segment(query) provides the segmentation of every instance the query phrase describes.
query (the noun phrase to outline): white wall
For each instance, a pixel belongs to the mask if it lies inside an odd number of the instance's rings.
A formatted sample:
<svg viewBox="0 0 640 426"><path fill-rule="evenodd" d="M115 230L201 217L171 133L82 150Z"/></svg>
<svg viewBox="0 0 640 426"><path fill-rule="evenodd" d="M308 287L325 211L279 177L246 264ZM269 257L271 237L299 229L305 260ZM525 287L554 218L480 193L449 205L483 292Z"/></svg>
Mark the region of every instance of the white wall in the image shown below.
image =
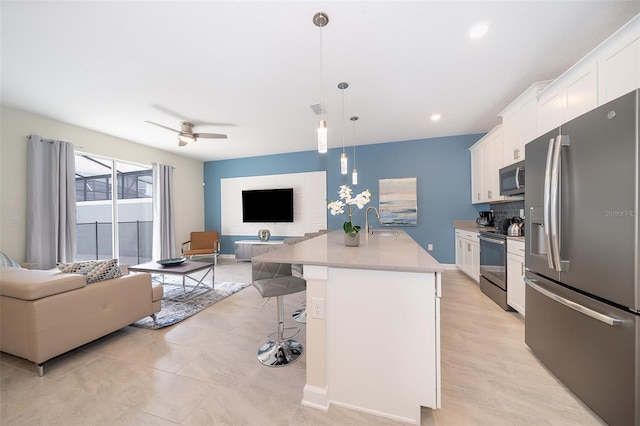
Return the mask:
<svg viewBox="0 0 640 426"><path fill-rule="evenodd" d="M221 231L223 235L256 235L259 229L265 228L270 230L271 236L301 236L308 232L314 232L327 227L326 202L326 171L321 171L289 174L284 174L221 179ZM294 223L244 223L242 213L242 190L271 189L273 188L293 188L294 200Z"/></svg>
<svg viewBox="0 0 640 426"><path fill-rule="evenodd" d="M174 166L175 206L175 228L178 253L180 243L189 239L189 233L194 230L204 230L203 162L187 158L139 144L8 107L2 106L1 112L0 153L0 250L20 262L25 261L26 252L26 235L27 135L34 134L46 138L66 141L82 148L82 152L148 165L155 162Z"/></svg>

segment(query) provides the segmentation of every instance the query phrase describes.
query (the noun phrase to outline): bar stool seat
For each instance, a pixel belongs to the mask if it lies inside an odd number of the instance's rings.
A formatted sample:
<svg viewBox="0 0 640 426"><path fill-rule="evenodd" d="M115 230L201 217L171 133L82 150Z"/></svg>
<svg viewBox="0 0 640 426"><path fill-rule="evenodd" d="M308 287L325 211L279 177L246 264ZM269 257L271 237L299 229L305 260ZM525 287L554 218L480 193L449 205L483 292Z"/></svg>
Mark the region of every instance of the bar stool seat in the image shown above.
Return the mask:
<svg viewBox="0 0 640 426"><path fill-rule="evenodd" d="M268 341L258 351L258 360L265 365L273 367L284 366L297 360L303 352L303 346L292 338L300 332L299 327L284 327L284 296L306 290L306 280L292 275L291 265L281 263L252 261L253 284L263 298L276 297L277 330L268 336ZM293 334L285 337L285 331L292 330ZM271 251L277 247L267 247L265 251ZM257 254L255 248L261 246L254 246L254 255Z"/></svg>

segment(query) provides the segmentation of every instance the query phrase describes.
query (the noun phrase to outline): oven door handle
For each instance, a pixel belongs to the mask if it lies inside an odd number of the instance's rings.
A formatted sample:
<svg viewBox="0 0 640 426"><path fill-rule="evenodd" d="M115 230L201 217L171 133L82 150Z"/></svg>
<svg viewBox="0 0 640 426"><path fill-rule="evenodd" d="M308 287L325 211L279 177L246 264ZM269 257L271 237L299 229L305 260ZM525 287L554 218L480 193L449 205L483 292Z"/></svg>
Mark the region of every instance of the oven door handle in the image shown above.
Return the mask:
<svg viewBox="0 0 640 426"><path fill-rule="evenodd" d="M545 296L567 307L611 326L618 326L622 324L622 320L606 315L567 299L550 291L545 289L534 282L534 280L525 277L524 280L530 287Z"/></svg>
<svg viewBox="0 0 640 426"><path fill-rule="evenodd" d="M480 240L496 244L504 245L506 242L505 240L492 238L480 236L479 237Z"/></svg>

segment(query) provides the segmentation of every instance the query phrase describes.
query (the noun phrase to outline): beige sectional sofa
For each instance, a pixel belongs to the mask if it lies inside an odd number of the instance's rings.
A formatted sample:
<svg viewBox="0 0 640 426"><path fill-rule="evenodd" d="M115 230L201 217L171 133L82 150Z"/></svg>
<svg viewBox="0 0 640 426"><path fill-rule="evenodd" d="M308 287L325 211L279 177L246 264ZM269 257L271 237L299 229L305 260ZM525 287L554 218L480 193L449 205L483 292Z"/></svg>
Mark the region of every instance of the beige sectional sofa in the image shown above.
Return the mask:
<svg viewBox="0 0 640 426"><path fill-rule="evenodd" d="M0 351L27 359L37 364L40 376L44 374L43 362L113 332L147 316L153 316L161 310L162 286L152 284L150 274L132 274L88 284L83 275L63 273L58 270L31 270L19 268L0 267Z"/></svg>

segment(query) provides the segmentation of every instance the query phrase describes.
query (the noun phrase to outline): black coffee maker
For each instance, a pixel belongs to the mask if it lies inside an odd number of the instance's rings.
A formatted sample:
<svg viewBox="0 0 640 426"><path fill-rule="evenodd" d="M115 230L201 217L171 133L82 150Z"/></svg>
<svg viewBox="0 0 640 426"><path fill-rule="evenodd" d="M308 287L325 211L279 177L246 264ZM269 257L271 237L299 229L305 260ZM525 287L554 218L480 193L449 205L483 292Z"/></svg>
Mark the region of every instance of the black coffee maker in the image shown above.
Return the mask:
<svg viewBox="0 0 640 426"><path fill-rule="evenodd" d="M492 211L479 211L479 216L476 220L477 225L493 227L494 225L494 216Z"/></svg>

